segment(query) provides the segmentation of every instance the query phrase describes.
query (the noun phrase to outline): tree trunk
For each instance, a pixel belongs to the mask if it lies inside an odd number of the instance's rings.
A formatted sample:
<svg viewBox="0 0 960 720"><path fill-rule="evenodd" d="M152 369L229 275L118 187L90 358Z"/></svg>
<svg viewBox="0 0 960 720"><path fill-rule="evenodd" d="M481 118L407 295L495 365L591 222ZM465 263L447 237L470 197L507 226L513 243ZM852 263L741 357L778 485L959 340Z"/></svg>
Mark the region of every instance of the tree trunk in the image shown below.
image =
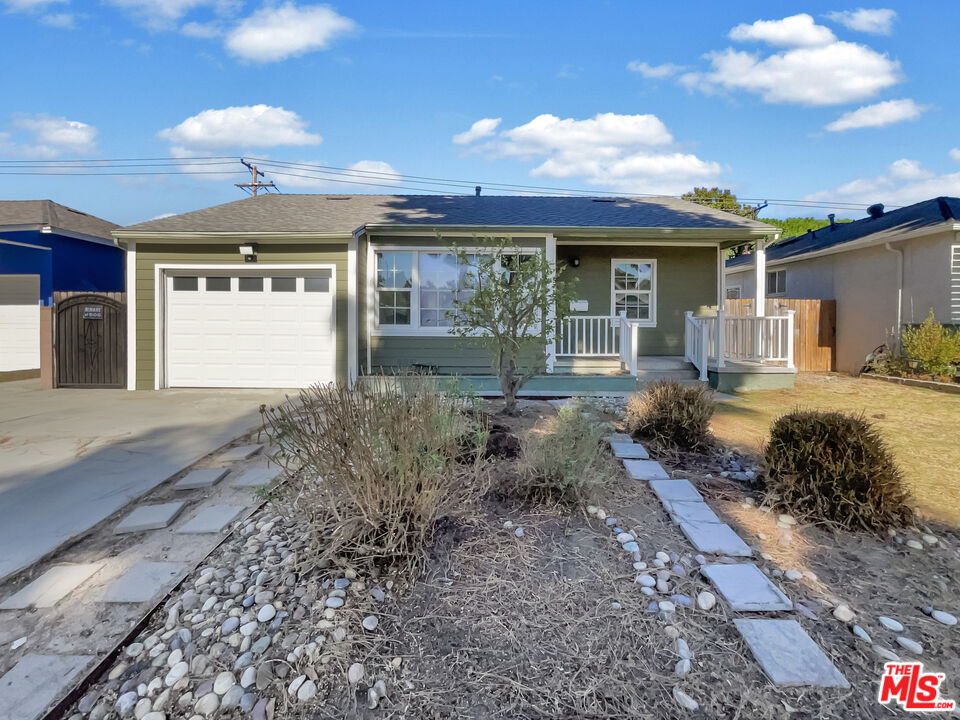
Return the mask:
<svg viewBox="0 0 960 720"><path fill-rule="evenodd" d="M504 413L513 416L517 415L517 400L516 395L519 388L519 384L514 360L511 358L504 359L501 355L501 361L499 365L499 379L502 393L504 397Z"/></svg>

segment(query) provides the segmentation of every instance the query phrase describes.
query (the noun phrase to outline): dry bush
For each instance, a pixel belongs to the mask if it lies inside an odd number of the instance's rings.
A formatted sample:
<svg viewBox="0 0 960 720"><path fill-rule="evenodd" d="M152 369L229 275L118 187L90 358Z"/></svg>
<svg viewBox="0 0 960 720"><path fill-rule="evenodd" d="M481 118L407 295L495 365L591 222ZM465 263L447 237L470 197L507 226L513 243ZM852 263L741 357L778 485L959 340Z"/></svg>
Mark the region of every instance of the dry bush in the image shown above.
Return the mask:
<svg viewBox="0 0 960 720"><path fill-rule="evenodd" d="M651 440L656 445L663 449L703 450L714 446L714 440L710 431L710 422L715 410L715 404L712 391L704 384L688 386L672 381L660 381L650 384L642 393L631 396L627 408L625 421L627 431L634 436Z"/></svg>
<svg viewBox="0 0 960 720"><path fill-rule="evenodd" d="M589 499L598 487L609 480L616 470L613 460L603 447L603 431L580 413L563 408L547 425L545 432L526 440L521 468L513 493L528 501L579 502Z"/></svg>
<svg viewBox="0 0 960 720"><path fill-rule="evenodd" d="M439 520L467 512L488 487L484 452L488 433L474 413L465 412L462 401L445 396L427 378L409 377L391 386L315 386L301 392L298 399L262 412L277 462L287 468L302 468L297 472L288 472L290 481L274 489L274 503L310 537L311 556L300 559L308 565L323 567L345 561L406 569L420 560Z"/></svg>
<svg viewBox="0 0 960 720"><path fill-rule="evenodd" d="M847 529L877 530L909 523L914 519L909 497L900 472L876 429L861 416L852 416L837 412L796 411L777 418L771 429L771 436L764 453L764 482L778 505L795 514L807 516L812 519L831 522Z"/></svg>

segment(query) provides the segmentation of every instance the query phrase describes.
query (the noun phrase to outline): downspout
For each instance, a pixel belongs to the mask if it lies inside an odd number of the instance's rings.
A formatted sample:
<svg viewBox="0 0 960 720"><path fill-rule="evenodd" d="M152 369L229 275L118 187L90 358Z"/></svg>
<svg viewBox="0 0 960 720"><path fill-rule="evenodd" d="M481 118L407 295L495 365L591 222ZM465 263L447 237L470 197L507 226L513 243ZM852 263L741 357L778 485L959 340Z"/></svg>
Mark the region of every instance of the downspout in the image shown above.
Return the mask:
<svg viewBox="0 0 960 720"><path fill-rule="evenodd" d="M899 350L902 324L902 304L903 282L903 253L902 249L893 248L890 242L886 242L884 247L889 251L897 254L897 276L898 280L897 289L896 337L897 343L897 350Z"/></svg>

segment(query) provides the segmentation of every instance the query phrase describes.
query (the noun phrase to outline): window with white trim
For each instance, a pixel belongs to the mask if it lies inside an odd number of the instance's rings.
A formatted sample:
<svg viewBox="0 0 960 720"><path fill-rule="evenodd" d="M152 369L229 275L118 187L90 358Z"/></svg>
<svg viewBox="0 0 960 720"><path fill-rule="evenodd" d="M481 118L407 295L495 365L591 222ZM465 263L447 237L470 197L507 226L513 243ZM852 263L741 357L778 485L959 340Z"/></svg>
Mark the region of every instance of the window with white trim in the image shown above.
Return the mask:
<svg viewBox="0 0 960 720"><path fill-rule="evenodd" d="M656 324L655 306L656 302L656 260L614 259L611 267L612 283L612 302L613 314L619 316L624 312L627 318L641 321L642 324L652 326Z"/></svg>
<svg viewBox="0 0 960 720"><path fill-rule="evenodd" d="M786 291L786 270L779 270L767 272L766 287L766 293L769 295L784 294Z"/></svg>
<svg viewBox="0 0 960 720"><path fill-rule="evenodd" d="M377 324L381 326L411 325L411 315L413 279L413 254L400 252L377 252L376 257L376 282Z"/></svg>
<svg viewBox="0 0 960 720"><path fill-rule="evenodd" d="M374 306L375 329L386 334L447 334L456 323L454 301L471 296L476 283L477 269L474 262L478 255L468 255L468 264L460 263L455 253L444 249L390 250L375 250L374 268L376 280ZM519 263L530 257L527 252L519 256Z"/></svg>

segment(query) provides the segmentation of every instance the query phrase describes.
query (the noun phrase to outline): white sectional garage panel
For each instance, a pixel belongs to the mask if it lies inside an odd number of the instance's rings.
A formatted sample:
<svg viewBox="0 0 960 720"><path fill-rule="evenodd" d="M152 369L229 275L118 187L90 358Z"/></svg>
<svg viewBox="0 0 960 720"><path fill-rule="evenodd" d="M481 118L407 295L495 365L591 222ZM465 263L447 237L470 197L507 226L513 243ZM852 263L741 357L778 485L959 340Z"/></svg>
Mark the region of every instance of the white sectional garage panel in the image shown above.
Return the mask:
<svg viewBox="0 0 960 720"><path fill-rule="evenodd" d="M271 267L254 270L210 269L166 269L163 282L164 304L163 373L166 387L301 388L315 383L333 382L336 376L336 326L334 269L294 269Z"/></svg>
<svg viewBox="0 0 960 720"><path fill-rule="evenodd" d="M35 370L40 368L40 275L0 275L0 372Z"/></svg>

